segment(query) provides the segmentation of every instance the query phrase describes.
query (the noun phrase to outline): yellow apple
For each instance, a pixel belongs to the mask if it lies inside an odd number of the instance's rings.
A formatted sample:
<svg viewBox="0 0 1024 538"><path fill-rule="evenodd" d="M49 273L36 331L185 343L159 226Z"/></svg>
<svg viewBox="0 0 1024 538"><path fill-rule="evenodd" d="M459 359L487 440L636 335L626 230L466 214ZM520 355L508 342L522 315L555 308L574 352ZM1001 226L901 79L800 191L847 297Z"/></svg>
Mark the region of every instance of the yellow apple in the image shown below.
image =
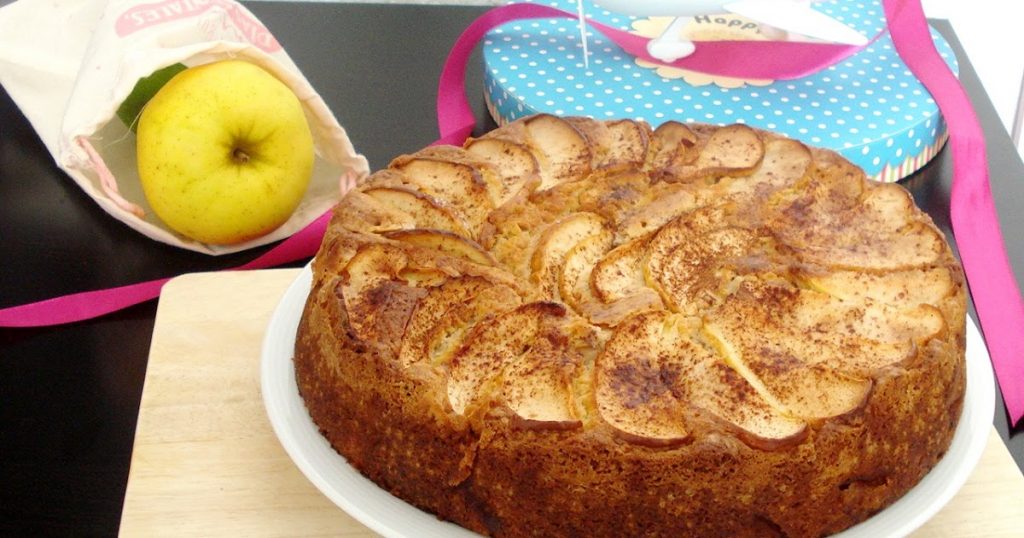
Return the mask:
<svg viewBox="0 0 1024 538"><path fill-rule="evenodd" d="M228 60L189 68L172 77L145 106L138 122L137 145L138 170L145 197L156 214L169 228L187 237L209 244L235 244L265 235L286 222L301 200L310 181L314 158L312 136L299 99L285 84L259 66L243 61Z"/></svg>

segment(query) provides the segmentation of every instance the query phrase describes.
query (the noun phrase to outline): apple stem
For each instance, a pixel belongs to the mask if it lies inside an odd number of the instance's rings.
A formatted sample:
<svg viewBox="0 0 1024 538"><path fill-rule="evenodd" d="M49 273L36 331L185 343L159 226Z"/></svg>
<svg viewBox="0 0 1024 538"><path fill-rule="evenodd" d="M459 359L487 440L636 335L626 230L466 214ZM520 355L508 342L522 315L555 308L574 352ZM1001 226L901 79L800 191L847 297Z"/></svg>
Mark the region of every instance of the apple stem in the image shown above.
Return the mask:
<svg viewBox="0 0 1024 538"><path fill-rule="evenodd" d="M251 158L243 149L239 148L234 148L232 152L232 157L235 162L241 164L247 163Z"/></svg>

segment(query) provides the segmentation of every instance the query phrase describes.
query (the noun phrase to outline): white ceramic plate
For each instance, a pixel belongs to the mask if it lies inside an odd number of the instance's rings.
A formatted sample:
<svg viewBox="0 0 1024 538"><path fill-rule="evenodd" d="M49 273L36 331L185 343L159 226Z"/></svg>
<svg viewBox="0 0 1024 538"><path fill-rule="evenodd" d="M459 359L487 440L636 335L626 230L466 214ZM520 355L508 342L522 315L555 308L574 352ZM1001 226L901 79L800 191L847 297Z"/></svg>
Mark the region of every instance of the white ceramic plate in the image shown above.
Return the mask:
<svg viewBox="0 0 1024 538"><path fill-rule="evenodd" d="M312 278L311 268L307 265L287 290L269 322L262 349L261 382L264 402L271 423L280 441L297 466L320 491L350 515L374 531L386 537L473 537L478 535L458 526L438 520L435 516L417 509L385 491L364 477L335 452L313 423L298 393L292 359L296 332ZM968 318L967 333L967 388L962 416L947 454L920 483L899 500L873 517L837 535L844 538L867 537L903 537L918 528L942 508L962 486L974 469L987 442L994 414L994 380L986 348L975 325Z"/></svg>

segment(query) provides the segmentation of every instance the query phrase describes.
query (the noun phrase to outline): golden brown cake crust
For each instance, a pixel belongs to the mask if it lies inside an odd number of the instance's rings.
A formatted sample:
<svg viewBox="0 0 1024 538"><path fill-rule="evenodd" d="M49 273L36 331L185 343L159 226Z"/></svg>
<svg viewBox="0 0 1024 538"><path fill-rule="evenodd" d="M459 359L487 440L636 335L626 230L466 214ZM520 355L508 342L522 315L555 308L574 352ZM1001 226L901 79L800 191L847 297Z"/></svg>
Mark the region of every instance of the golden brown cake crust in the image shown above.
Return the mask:
<svg viewBox="0 0 1024 538"><path fill-rule="evenodd" d="M480 533L498 536L817 536L838 532L876 513L912 488L947 450L960 415L965 387L964 345L965 287L960 269L943 237L900 186L875 184L839 155L748 127L666 124L656 130L634 121L603 122L541 115L518 121L458 147L431 148L397 159L340 202L314 264L313 286L300 323L295 352L296 379L311 416L335 449L370 479L408 502Z"/></svg>

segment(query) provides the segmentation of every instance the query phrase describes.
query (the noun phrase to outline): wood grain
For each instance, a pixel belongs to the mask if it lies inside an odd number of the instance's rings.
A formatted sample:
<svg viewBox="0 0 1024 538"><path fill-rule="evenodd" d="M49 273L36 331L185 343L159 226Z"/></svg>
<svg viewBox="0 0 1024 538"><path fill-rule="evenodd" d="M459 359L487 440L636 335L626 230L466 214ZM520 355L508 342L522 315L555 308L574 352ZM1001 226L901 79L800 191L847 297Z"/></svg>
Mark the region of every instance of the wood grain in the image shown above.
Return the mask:
<svg viewBox="0 0 1024 538"><path fill-rule="evenodd" d="M259 362L263 333L273 309L299 270L286 269L269 271L198 273L176 278L165 286L160 300L140 408L133 455L121 523L121 536L235 536L258 537L335 536L355 537L375 535L325 498L296 468L274 435L264 410L259 383ZM955 498L941 512L914 535L922 537L967 537L1020 536L1024 526L1024 478L993 428L979 467Z"/></svg>

